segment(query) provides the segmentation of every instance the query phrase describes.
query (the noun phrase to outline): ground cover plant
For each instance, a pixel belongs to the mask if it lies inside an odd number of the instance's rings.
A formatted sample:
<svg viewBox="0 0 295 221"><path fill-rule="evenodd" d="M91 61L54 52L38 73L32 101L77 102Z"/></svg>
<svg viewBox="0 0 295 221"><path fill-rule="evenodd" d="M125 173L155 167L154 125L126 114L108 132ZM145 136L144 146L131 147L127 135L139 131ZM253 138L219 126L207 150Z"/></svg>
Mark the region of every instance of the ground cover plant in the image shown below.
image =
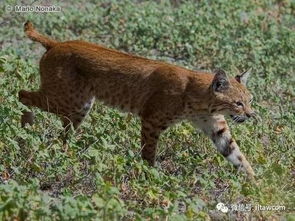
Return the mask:
<svg viewBox="0 0 295 221"><path fill-rule="evenodd" d="M47 13L16 13L12 7L20 4L17 0L1 1L0 19L0 220L209 220L294 220L295 200L294 194L295 172L294 164L295 86L295 36L294 1L289 0L193 1L99 1L48 1L47 4L60 6L63 12ZM233 135L257 174L257 181L254 186L240 173L235 170L215 149L207 137L186 122L173 126L162 135L159 145L156 168L151 168L140 158L140 123L137 117L111 109L97 103L79 130L69 138L69 150L65 153L59 135L62 131L62 125L56 116L34 109L36 116L36 125L20 128L21 111L27 109L18 100L19 89L38 89L39 83L38 62L44 51L43 47L24 36L23 25L26 20L32 21L39 31L60 40L82 39L131 53L176 64L189 68L211 71L216 68L223 68L232 76L251 67L253 73L248 86L254 96L253 106L262 118L259 122L251 121L238 125L230 123ZM252 205L253 211L231 211L224 213L215 209L218 202L230 205ZM254 205L284 205L286 210L258 211ZM23 1L21 5L28 5L31 1ZM40 5L42 1L35 1L32 5Z"/></svg>

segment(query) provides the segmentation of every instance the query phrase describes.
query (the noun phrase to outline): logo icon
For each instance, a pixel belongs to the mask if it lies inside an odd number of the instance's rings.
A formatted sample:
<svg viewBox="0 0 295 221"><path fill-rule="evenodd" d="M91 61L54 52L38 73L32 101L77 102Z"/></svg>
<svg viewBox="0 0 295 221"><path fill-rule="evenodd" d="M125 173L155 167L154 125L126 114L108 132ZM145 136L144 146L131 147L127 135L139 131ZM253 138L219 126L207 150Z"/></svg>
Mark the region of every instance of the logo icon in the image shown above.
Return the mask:
<svg viewBox="0 0 295 221"><path fill-rule="evenodd" d="M226 213L230 210L229 209L225 204L220 202L221 203L219 203L216 205L216 209L224 213Z"/></svg>

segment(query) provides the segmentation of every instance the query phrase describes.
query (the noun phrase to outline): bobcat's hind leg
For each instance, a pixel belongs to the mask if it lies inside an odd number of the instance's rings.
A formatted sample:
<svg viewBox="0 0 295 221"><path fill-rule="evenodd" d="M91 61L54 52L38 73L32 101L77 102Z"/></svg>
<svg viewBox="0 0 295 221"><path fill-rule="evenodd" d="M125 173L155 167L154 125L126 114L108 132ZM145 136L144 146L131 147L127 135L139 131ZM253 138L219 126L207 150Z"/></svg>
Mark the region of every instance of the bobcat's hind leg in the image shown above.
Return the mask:
<svg viewBox="0 0 295 221"><path fill-rule="evenodd" d="M34 123L34 119L35 117L33 112L24 111L21 113L23 113L21 117L21 127L25 127L26 124L29 124L31 127Z"/></svg>
<svg viewBox="0 0 295 221"><path fill-rule="evenodd" d="M43 95L39 92L31 92L23 90L22 89L19 93L19 101L25 105L29 107L35 106L36 107L40 107L42 102L41 101L43 97ZM21 126L24 127L25 127L26 124L33 125L34 121L34 113L32 112L24 111L21 113L23 113L21 117Z"/></svg>
<svg viewBox="0 0 295 221"><path fill-rule="evenodd" d="M80 125L83 121L89 112L94 102L94 97L93 97L91 98L90 98L84 102L79 106L72 106L73 110L69 110L69 111L67 114L63 115L61 119L63 123L64 130L62 135L63 143L66 144L66 140L67 140L70 128L71 128L72 125L74 130L76 130Z"/></svg>
<svg viewBox="0 0 295 221"><path fill-rule="evenodd" d="M22 90L20 91L19 92L19 101L25 105L29 107L37 107L44 111L45 111L57 114L61 113L66 111L66 109L63 105L59 105L59 101L55 99L55 98L54 94L48 94L44 91L43 90L35 91L28 91ZM23 127L24 125L28 123L32 125L33 124L34 116L33 112L31 112L23 111L23 116L22 114L21 123Z"/></svg>
<svg viewBox="0 0 295 221"><path fill-rule="evenodd" d="M34 92L30 92L22 90L19 93L19 98L20 102L29 107L37 107L45 111L53 113L58 115L62 117L63 126L65 128L63 137L64 143L72 124L74 129L78 128L81 123L88 113L92 106L94 101L94 98L89 91L77 90L71 90L76 92L75 94L68 91L72 91L64 85L60 85L61 88L65 88L68 89L58 93L56 90L42 90ZM28 123L32 122L32 113L25 113L24 111L24 115L22 118L22 125Z"/></svg>

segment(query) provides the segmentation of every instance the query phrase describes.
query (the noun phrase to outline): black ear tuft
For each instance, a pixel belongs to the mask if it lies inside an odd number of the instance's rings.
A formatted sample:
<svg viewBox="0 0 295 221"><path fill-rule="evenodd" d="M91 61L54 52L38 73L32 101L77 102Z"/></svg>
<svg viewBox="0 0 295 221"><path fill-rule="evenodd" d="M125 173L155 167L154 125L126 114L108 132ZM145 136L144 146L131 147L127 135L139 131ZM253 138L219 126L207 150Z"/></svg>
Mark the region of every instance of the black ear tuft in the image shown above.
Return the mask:
<svg viewBox="0 0 295 221"><path fill-rule="evenodd" d="M214 92L222 92L228 89L230 85L229 81L226 74L223 70L219 69L218 69L214 71L215 75L212 83L212 87Z"/></svg>
<svg viewBox="0 0 295 221"><path fill-rule="evenodd" d="M246 71L241 74L236 76L235 79L240 83L246 86L247 81L252 69L250 67L250 69Z"/></svg>

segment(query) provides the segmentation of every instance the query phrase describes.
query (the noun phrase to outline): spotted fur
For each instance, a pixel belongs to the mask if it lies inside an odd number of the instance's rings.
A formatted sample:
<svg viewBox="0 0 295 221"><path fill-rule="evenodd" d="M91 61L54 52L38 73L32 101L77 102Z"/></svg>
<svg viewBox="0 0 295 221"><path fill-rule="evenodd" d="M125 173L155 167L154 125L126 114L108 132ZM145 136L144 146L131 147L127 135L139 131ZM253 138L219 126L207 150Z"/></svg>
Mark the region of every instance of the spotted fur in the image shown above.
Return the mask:
<svg viewBox="0 0 295 221"><path fill-rule="evenodd" d="M90 110L95 99L99 100L112 107L136 114L141 118L142 126L141 134L142 156L150 165L154 165L156 157L156 148L159 137L164 130L173 124L185 119L189 120L202 130L210 137L219 152L234 165L246 171L249 176L253 178L254 172L230 133L229 128L224 116L229 115L237 122L241 122L250 117L254 114L250 106L251 95L244 85L249 74L248 72L233 78L228 78L224 71L218 70L214 74L198 71L194 71L162 62L132 55L82 41L57 42L46 37L37 32L30 23L25 23L25 33L33 40L41 43L47 50L40 61L41 85L39 91L29 92L23 90L19 92L19 98L22 103L30 107L34 106L59 115L64 123L66 130L71 123L76 129ZM33 113L24 112L22 119L22 125L33 122Z"/></svg>

